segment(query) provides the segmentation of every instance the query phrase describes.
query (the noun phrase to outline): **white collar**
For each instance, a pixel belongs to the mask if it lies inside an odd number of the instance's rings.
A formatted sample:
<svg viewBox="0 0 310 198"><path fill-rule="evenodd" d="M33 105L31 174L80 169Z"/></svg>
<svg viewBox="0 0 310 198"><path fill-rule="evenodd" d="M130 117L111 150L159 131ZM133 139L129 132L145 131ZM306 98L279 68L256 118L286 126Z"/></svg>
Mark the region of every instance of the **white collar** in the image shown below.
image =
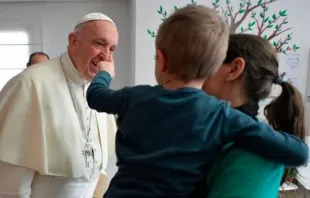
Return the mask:
<svg viewBox="0 0 310 198"><path fill-rule="evenodd" d="M82 85L84 85L88 83L88 81L82 78L82 77L76 69L71 60L69 56L68 52L61 54L60 60L66 76L72 81L77 84Z"/></svg>

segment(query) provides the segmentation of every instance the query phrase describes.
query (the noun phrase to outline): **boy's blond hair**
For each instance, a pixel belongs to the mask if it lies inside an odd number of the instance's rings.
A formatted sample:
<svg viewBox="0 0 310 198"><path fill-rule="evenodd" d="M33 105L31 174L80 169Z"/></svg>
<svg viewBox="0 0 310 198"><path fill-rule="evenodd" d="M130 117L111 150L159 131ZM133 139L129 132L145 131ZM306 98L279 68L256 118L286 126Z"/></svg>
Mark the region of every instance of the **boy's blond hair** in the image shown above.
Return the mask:
<svg viewBox="0 0 310 198"><path fill-rule="evenodd" d="M225 58L228 46L229 30L227 25L220 16L218 16L216 12L209 8L199 5L190 5L176 11L161 24L156 39L156 48L162 51L168 62L169 73L175 74L181 78L181 80L187 81L208 78L214 74Z"/></svg>

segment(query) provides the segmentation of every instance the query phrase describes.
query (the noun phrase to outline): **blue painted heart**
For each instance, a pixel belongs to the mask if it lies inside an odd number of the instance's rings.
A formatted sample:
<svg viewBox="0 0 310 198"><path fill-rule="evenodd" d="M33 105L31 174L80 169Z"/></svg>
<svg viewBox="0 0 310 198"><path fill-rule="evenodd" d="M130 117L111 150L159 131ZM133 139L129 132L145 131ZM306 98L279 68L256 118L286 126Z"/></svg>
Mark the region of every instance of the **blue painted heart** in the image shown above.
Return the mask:
<svg viewBox="0 0 310 198"><path fill-rule="evenodd" d="M294 68L298 65L299 61L299 58L288 58L287 63L288 67L289 65L291 69L296 69Z"/></svg>

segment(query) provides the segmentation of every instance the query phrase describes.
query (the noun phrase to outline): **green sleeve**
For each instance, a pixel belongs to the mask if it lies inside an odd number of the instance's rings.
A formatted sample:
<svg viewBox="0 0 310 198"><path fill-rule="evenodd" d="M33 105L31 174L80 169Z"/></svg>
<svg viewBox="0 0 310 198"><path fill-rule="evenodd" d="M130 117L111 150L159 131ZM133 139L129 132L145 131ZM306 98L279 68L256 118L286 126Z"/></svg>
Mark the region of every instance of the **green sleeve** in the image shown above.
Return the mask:
<svg viewBox="0 0 310 198"><path fill-rule="evenodd" d="M253 153L244 150L236 149L226 149L222 154L215 162L212 166L209 172L208 179L207 177L208 198L263 198L273 198L278 196L278 191L285 166L268 161Z"/></svg>

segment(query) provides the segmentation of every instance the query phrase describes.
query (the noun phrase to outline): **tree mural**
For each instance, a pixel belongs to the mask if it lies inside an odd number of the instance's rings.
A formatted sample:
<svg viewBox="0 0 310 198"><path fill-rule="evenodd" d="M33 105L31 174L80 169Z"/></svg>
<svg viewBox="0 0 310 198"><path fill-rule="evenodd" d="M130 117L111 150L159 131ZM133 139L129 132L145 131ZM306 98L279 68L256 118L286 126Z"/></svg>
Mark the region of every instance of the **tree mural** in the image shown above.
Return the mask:
<svg viewBox="0 0 310 198"><path fill-rule="evenodd" d="M292 28L288 24L287 10L281 10L275 13L268 13L269 5L279 0L256 0L255 4L252 0L239 0L240 2L236 8L233 4L232 6L231 0L214 0L212 3L213 9L224 18L224 19L229 25L231 33L238 33L236 32L244 33L248 32L253 33L264 38L265 39L270 41L276 49L278 53L285 53L292 51L297 51L300 47L295 44L290 44L293 35ZM166 19L168 14L166 10L161 5L157 11L159 15L160 14L162 22ZM150 36L154 38L156 35L155 31L148 29L147 31ZM188 5L197 4L196 0L191 0ZM244 23L246 20L249 21L246 25ZM175 5L174 10L178 9Z"/></svg>

